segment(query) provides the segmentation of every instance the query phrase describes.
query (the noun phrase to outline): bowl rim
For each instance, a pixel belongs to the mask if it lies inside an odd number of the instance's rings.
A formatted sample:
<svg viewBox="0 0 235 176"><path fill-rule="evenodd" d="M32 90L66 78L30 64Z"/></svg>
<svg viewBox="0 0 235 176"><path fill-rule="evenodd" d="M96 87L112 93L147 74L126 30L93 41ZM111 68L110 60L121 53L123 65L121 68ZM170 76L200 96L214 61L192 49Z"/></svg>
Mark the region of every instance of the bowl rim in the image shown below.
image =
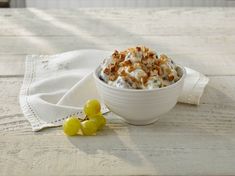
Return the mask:
<svg viewBox="0 0 235 176"><path fill-rule="evenodd" d="M176 82L168 86L160 88L146 89L135 89L121 88L115 87L108 84L101 80L97 74L99 69L100 69L100 66L98 66L95 70L94 72L93 70L93 76L98 82L106 87L110 88L110 89L126 92L145 92L162 91L168 89L173 88L177 86L183 81L184 81L186 75L186 71L184 67L177 64L176 66L180 68L181 69L183 74L182 75L180 79Z"/></svg>

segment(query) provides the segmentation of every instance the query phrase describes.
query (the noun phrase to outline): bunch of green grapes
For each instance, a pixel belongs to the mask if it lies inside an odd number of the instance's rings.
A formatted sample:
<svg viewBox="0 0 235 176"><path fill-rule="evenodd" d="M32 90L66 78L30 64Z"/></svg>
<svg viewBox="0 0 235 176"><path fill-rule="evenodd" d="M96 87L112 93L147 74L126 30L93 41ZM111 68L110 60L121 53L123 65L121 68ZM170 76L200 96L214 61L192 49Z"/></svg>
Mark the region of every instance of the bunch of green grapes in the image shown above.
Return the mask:
<svg viewBox="0 0 235 176"><path fill-rule="evenodd" d="M75 116L73 116L65 120L63 125L63 129L65 134L71 136L77 135L80 131L84 135L92 135L96 134L96 132L104 127L106 123L106 119L105 118L102 114L101 112L101 108L100 104L98 100L92 99L94 100L88 100L85 104L84 109L83 109L86 116L85 120L84 118L83 120Z"/></svg>

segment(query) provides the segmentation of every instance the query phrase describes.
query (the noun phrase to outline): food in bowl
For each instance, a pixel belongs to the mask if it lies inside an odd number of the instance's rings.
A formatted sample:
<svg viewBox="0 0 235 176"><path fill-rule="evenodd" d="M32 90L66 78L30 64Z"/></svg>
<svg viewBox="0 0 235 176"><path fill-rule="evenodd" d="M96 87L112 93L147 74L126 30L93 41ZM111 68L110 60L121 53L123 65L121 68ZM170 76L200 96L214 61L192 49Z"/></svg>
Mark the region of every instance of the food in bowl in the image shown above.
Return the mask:
<svg viewBox="0 0 235 176"><path fill-rule="evenodd" d="M174 63L171 59L164 55L159 57L154 52L152 57L151 50L145 47L135 47L137 48L128 49L122 52L115 51L113 55L108 59L105 60L102 64L98 66L93 75L97 89L106 106L113 112L118 115L127 122L134 125L145 125L150 124L159 119L161 115L167 112L173 108L177 102L177 100L182 90L184 79L186 74L184 68ZM154 62L155 66L145 63L145 58L141 57L133 58L128 52L138 52L142 51L141 56L143 52L150 54L146 57ZM154 71L156 75L152 74L150 69L155 67L161 70ZM140 69L145 73L137 75L134 71ZM153 80L150 84L150 77L153 77L156 76L157 84ZM126 58L128 62L132 62L127 66L123 65ZM140 66L135 69L134 64L139 64ZM147 69L142 68L141 65L145 65ZM122 75L122 70L126 71L124 75ZM164 65L168 66L164 71ZM126 74L128 75L127 81L125 78ZM134 66L134 70L128 70L129 68L133 69ZM123 81L118 82L119 78ZM116 58L120 60L115 62ZM166 71L169 67L171 70ZM125 56L121 56L124 52ZM171 77L172 74L175 78ZM107 67L109 70L105 70Z"/></svg>
<svg viewBox="0 0 235 176"><path fill-rule="evenodd" d="M136 46L138 47L129 48L125 50L120 52L116 50L114 52L109 58L105 59L101 67L102 68L99 74L100 79L112 86L121 88L138 89L149 89L160 88L168 86L178 81L182 75L181 76L178 70L180 68L175 64L173 60L164 54L158 56L156 52L144 46Z"/></svg>

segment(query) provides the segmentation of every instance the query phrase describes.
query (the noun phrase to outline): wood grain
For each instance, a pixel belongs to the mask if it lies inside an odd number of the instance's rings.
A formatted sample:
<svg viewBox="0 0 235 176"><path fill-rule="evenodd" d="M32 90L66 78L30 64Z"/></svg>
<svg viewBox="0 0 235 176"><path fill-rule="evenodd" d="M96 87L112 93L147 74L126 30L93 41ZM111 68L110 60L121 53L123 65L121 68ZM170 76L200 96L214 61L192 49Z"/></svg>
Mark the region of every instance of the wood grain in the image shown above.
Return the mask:
<svg viewBox="0 0 235 176"><path fill-rule="evenodd" d="M61 10L16 9L0 10L0 161L0 175L91 175L235 175L235 142L234 138L235 130L235 47L235 12L233 8L150 8L148 9L95 9ZM91 48L110 50L117 48L121 49L137 44L144 44L170 56L178 63L195 69L209 76L210 81L203 95L199 106L177 104L175 108L166 114L156 123L148 126L138 127L126 124L115 115L111 113L107 114L108 124L103 131L92 137L82 137L68 138L62 132L61 128L46 129L37 133L32 132L29 123L22 114L18 101L18 97L24 73L24 59L27 54L54 54L76 49Z"/></svg>
<svg viewBox="0 0 235 176"><path fill-rule="evenodd" d="M116 9L83 9L66 11L60 10L48 10L44 11L35 9L23 10L17 10L11 9L10 11L4 10L0 10L0 23L2 24L0 28L0 75L10 76L15 75L23 75L24 71L24 59L27 54L53 54L72 50L88 48L101 49L108 50L121 49L139 44L148 46L154 48L161 53L166 53L179 63L186 66L191 67L207 75L235 75L235 65L233 61L235 54L234 50L235 44L235 29L234 24L230 22L235 20L235 14L233 8L226 8L226 12L221 8L210 9L206 8L195 9L189 8L182 10L182 8L167 9L165 8L158 9L128 9L130 10ZM138 21L142 20L143 24L140 27ZM214 67L208 67L212 62ZM209 20L205 20L204 16L207 16Z"/></svg>
<svg viewBox="0 0 235 176"><path fill-rule="evenodd" d="M234 20L234 12L227 8L227 14L221 13L221 9L219 8L213 13L208 13L208 11L200 11L196 9L182 12L182 10L159 10L157 11L145 9L132 10L128 11L118 10L109 10L109 16L103 14L107 11L101 9L98 14L93 12L96 10L82 10L70 11L70 13L64 13L64 11L55 11L58 13L51 13L54 11L43 11L34 9L30 9L20 15L13 13L9 15L7 10L5 14L0 12L0 20L3 25L0 29L0 36L60 36L77 35L79 34L91 36L102 36L125 35L162 36L207 36L224 35L225 32L228 35L234 35L234 25L230 22ZM204 20L203 16L198 14L207 12L208 17L214 17L210 21ZM139 20L143 20L145 25L139 24ZM222 26L221 24L221 20L225 20ZM77 21L77 16L81 17Z"/></svg>
<svg viewBox="0 0 235 176"><path fill-rule="evenodd" d="M235 125L234 121L235 119L235 94L233 93L235 90L235 76L231 77L223 76L217 77L210 77L210 81L202 97L200 106L195 106L182 104L178 104L172 111L162 117L163 123L167 118L168 126L172 123L195 123L201 125L210 126L219 125L218 127L229 125L234 131ZM24 125L24 127L29 129L28 133L31 133L31 129L27 127L29 127L29 123L24 119L19 106L18 102L19 90L21 86L22 82L22 78L0 78L0 85L1 89L0 94L1 97L0 102L1 107L0 110L1 115L0 118L0 132L3 133L7 132L12 131L14 132L18 130ZM115 122L116 116L114 119L110 116ZM200 133L200 130L197 132ZM168 130L168 128L165 129Z"/></svg>
<svg viewBox="0 0 235 176"><path fill-rule="evenodd" d="M171 58L181 65L189 67L194 69L206 75L211 76L234 76L235 74L235 61L234 63L235 54L217 54L213 53L213 54L208 53L202 54L198 53L194 54L193 51L190 55L190 53L184 54L186 53L180 53L178 54L174 53L168 54ZM24 69L25 59L27 55L28 54L0 54L0 77L8 76L10 77L15 76L20 77L18 76L23 76L24 73ZM79 48L74 48L73 46L67 45L65 43L65 48L70 51ZM44 53L37 51L39 55L40 54L50 54L50 52L45 50L44 48ZM64 52L67 50L63 49L61 49L57 51L60 52ZM213 62L213 67L208 67L209 64L210 66ZM111 47L105 50L112 50ZM57 53L54 50L53 54ZM102 46L101 49L105 49ZM29 54L32 54L31 50ZM163 52L166 53L170 53L168 52ZM114 45L113 48L115 47Z"/></svg>
<svg viewBox="0 0 235 176"><path fill-rule="evenodd" d="M154 48L161 53L166 53L177 62L183 65L190 67L208 75L234 75L235 73L234 67L235 67L234 59L235 53L234 49L235 45L235 34L234 36L226 37L221 36L217 37L203 37L197 36L193 37L183 36L171 36L165 37L161 36L157 37L143 37L139 38L135 36L123 37L124 36L106 37L88 37L66 36L44 37L35 36L25 37L1 37L0 49L1 65L6 68L11 68L16 66L23 67L24 63L25 55L30 54L52 54L69 51L71 50L91 48L107 50L112 50L115 48L121 49L136 45L137 43ZM22 74L23 70L19 74L19 69L10 70L12 75ZM209 67L207 66L213 63L213 67ZM8 61L8 58L13 61ZM0 71L4 74L3 70ZM109 41L112 41L111 45ZM13 43L15 47L12 47ZM5 74L7 74L7 70Z"/></svg>
<svg viewBox="0 0 235 176"><path fill-rule="evenodd" d="M118 119L116 115L112 114L108 114L109 121L107 127L95 137L82 137L68 138L63 135L61 128L48 129L34 134L31 131L29 124L22 115L17 102L18 93L21 83L22 78L1 78L1 103L0 132L1 136L0 149L1 156L0 165L3 174L20 175L54 175L55 171L63 175L69 173L72 175L116 175L151 175L188 175L192 174L205 175L216 172L219 175L230 175L235 172L234 167L235 157L235 142L234 138L235 128L235 95L231 93L235 91L235 85L233 84L235 77L211 77L211 80L205 91L202 99L202 103L199 107L189 105L179 104L171 111L163 116L158 122L152 125L141 127L131 126ZM223 93L226 88L227 96ZM209 167L211 163L214 167ZM181 169L187 165L186 169Z"/></svg>

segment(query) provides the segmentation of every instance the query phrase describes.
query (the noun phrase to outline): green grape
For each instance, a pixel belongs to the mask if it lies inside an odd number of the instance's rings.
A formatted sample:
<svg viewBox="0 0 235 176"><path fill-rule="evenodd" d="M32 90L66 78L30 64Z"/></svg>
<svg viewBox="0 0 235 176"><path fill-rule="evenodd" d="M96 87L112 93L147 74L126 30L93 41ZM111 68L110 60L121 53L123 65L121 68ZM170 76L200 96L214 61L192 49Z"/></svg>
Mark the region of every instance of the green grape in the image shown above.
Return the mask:
<svg viewBox="0 0 235 176"><path fill-rule="evenodd" d="M83 128L81 128L84 135L91 135L95 134L97 130L97 126L95 122L91 120L86 120L81 123L82 127Z"/></svg>
<svg viewBox="0 0 235 176"><path fill-rule="evenodd" d="M106 124L106 119L102 114L98 114L90 117L88 118L93 121L97 124L98 130L102 129Z"/></svg>
<svg viewBox="0 0 235 176"><path fill-rule="evenodd" d="M98 100L92 99L94 100L88 100L85 105L84 108L84 112L87 116L91 116L99 113L101 109L101 108L100 104Z"/></svg>
<svg viewBox="0 0 235 176"><path fill-rule="evenodd" d="M81 124L78 118L74 116L72 117L71 117L65 120L63 124L63 129L65 134L71 136L72 136L76 135L81 128Z"/></svg>

